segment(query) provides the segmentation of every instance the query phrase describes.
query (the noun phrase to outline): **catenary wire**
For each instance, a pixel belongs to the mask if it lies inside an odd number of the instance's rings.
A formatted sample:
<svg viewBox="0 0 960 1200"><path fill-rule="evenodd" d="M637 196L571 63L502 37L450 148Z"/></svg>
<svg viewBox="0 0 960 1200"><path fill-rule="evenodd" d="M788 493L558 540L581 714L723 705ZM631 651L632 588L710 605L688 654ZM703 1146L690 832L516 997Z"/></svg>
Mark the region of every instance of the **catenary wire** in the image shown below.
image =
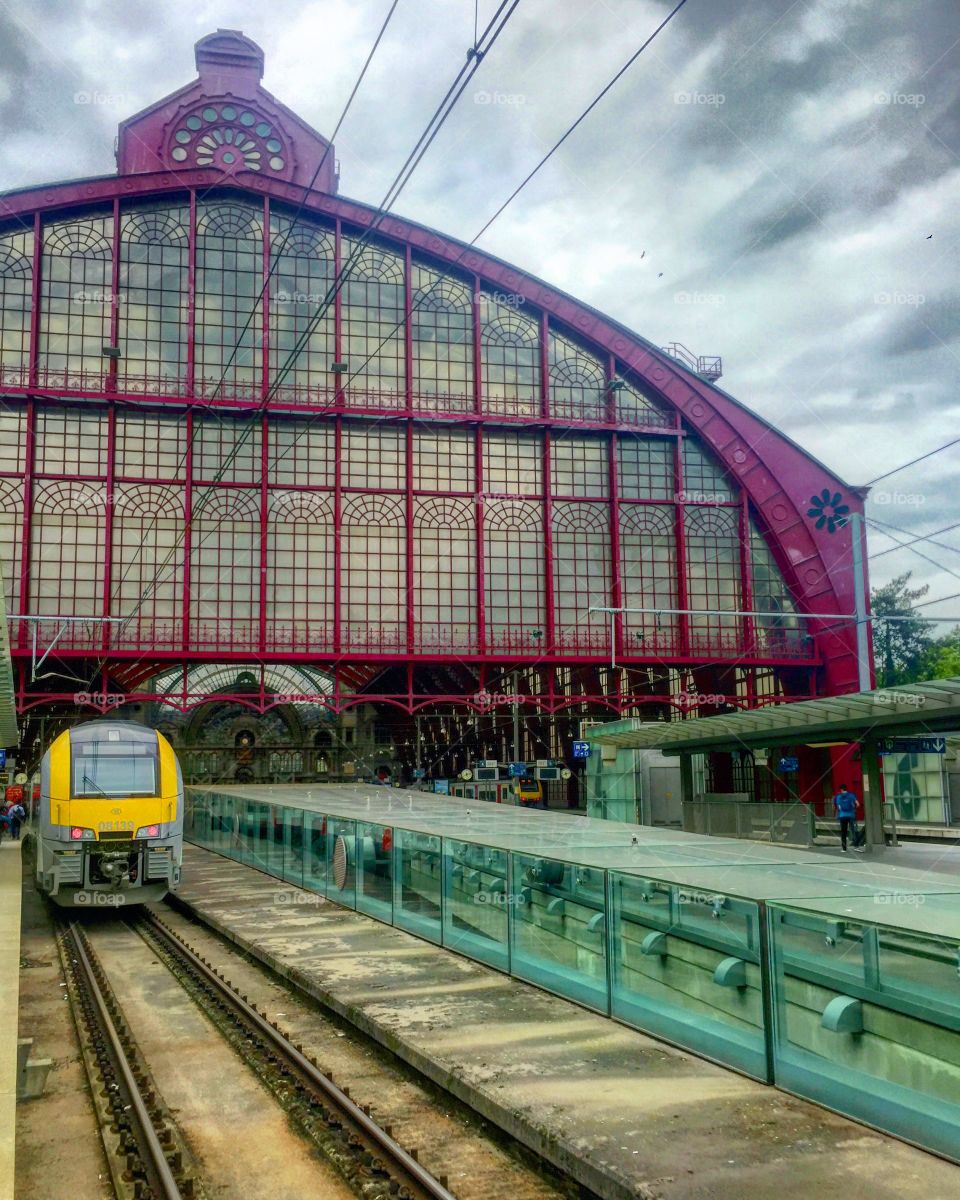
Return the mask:
<svg viewBox="0 0 960 1200"><path fill-rule="evenodd" d="M871 487L875 484L907 468L938 454L956 444L960 443L960 438L955 438L940 446L891 470L886 472L861 486L866 487Z"/></svg>
<svg viewBox="0 0 960 1200"><path fill-rule="evenodd" d="M925 541L933 545L960 554L960 548L935 540L936 535L953 530L960 527L960 522L956 522L925 534L917 534L913 531L904 529L890 524L886 523L886 528L911 536L915 541ZM895 552L902 547L895 545L883 550L877 551L867 557L874 559Z"/></svg>

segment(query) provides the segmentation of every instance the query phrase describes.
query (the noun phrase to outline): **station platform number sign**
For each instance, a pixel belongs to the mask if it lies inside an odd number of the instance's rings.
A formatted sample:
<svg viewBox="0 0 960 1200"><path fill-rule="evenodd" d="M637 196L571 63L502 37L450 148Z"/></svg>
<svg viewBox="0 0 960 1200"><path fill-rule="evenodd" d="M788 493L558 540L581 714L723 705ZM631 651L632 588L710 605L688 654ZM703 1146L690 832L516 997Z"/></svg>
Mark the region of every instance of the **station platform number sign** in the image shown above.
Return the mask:
<svg viewBox="0 0 960 1200"><path fill-rule="evenodd" d="M587 741L574 741L572 744L572 755L574 759L581 760L589 759L591 751L591 744Z"/></svg>

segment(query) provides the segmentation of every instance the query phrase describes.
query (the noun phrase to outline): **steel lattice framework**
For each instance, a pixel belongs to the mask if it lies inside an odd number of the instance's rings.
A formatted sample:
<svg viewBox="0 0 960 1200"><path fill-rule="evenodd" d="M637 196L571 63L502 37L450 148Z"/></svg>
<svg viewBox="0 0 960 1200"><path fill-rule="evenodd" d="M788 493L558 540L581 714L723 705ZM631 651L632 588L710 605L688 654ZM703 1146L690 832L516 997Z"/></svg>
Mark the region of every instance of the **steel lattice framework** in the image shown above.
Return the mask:
<svg viewBox="0 0 960 1200"><path fill-rule="evenodd" d="M852 612L851 533L838 517L862 499L794 444L723 392L615 322L517 269L436 232L338 196L331 166L309 192L303 186L326 143L259 87L255 56L217 34L198 45L199 81L122 125L118 175L7 194L0 226L0 534L10 613L44 617L36 646L89 692L151 698L150 678L175 663L308 664L333 681L317 701L337 710L372 698L413 713L448 701L488 710L517 668L527 700L547 713L593 705L621 711L677 701L691 688L741 706L789 696L853 690L857 679L853 627L803 619L805 612ZM36 625L14 620L10 630L22 708L74 698L75 690L30 683ZM716 615L618 614L611 627L598 607L716 610ZM191 694L186 669L181 690L165 690L165 702L186 708L208 697ZM726 616L723 610L778 612L780 617ZM259 707L278 703L260 678ZM331 287L352 255L356 259L342 288ZM59 614L90 619L59 626Z"/></svg>

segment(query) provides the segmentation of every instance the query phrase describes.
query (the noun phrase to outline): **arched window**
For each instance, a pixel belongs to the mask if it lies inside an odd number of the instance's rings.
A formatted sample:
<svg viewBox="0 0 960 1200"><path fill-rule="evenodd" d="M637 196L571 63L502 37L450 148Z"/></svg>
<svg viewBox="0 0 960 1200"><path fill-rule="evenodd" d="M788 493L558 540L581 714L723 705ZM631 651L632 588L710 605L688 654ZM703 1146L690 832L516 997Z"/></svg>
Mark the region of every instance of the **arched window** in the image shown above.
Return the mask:
<svg viewBox="0 0 960 1200"><path fill-rule="evenodd" d="M189 208L179 207L128 212L121 217L119 290L121 295L119 332L122 355L118 364L118 379L123 390L138 391L154 385L164 392L186 392L187 359Z"/></svg>
<svg viewBox="0 0 960 1200"><path fill-rule="evenodd" d="M484 506L485 599L488 644L492 650L536 650L544 645L544 606L543 581L545 572L542 502L523 500L488 500Z"/></svg>
<svg viewBox="0 0 960 1200"><path fill-rule="evenodd" d="M362 247L351 239L344 237L342 255L346 279L342 289L342 314L341 353L346 365L344 383L348 404L360 407L398 409L404 406L405 384L404 319L404 264L401 257L377 246Z"/></svg>
<svg viewBox="0 0 960 1200"><path fill-rule="evenodd" d="M603 364L598 359L558 333L551 331L549 338L550 380L550 409L553 416L561 419L601 421L605 419L605 374Z"/></svg>
<svg viewBox="0 0 960 1200"><path fill-rule="evenodd" d="M685 507L685 530L687 561L688 605L691 609L736 611L742 608L741 571L741 555L738 508L712 506ZM718 615L694 615L689 618L691 652L710 653L720 650L735 650L741 643L742 622L741 618Z"/></svg>
<svg viewBox="0 0 960 1200"><path fill-rule="evenodd" d="M196 393L208 398L253 398L258 395L261 379L262 307L258 302L263 285L263 221L261 208L241 203L205 202L198 205L196 247Z"/></svg>
<svg viewBox="0 0 960 1200"><path fill-rule="evenodd" d="M343 600L342 637L344 650L395 651L404 647L406 642L406 622L405 585L406 571L404 501L398 497L367 493L344 497L341 521L341 537L340 544Z"/></svg>
<svg viewBox="0 0 960 1200"><path fill-rule="evenodd" d="M269 492L267 559L267 644L270 649L303 652L333 649L334 543L333 495L312 491L276 491Z"/></svg>
<svg viewBox="0 0 960 1200"><path fill-rule="evenodd" d="M416 397L414 407L423 410L454 413L471 411L474 405L473 297L471 286L416 264L413 268L412 289L413 389Z"/></svg>
<svg viewBox="0 0 960 1200"><path fill-rule="evenodd" d="M0 238L0 365L0 382L13 387L27 386L29 382L29 349L32 320L33 232L29 230L6 234Z"/></svg>
<svg viewBox="0 0 960 1200"><path fill-rule="evenodd" d="M476 541L474 505L471 501L453 497L417 498L414 502L414 559L413 600L415 619L415 648L421 652L450 652L469 651L473 646L476 635Z"/></svg>
<svg viewBox="0 0 960 1200"><path fill-rule="evenodd" d="M247 649L259 643L259 581L260 529L259 494L256 490L225 487L195 488L191 543L191 605L192 639L198 648Z"/></svg>
<svg viewBox="0 0 960 1200"><path fill-rule="evenodd" d="M134 615L134 619L119 628L120 648L154 646L159 649L175 649L183 635L179 618L183 587L182 573L184 516L182 488L147 484L116 484L113 499L113 531L111 589L111 616Z"/></svg>
<svg viewBox="0 0 960 1200"><path fill-rule="evenodd" d="M620 508L621 588L624 608L677 609L677 563L674 507L644 504L624 504ZM672 653L678 650L679 621L675 615L658 611L650 613L624 613L623 630L626 651L630 653Z"/></svg>
<svg viewBox="0 0 960 1200"><path fill-rule="evenodd" d="M109 344L112 307L112 256L113 216L91 216L81 220L51 223L43 231L42 303L43 316L40 333L40 369L46 386L62 386L78 390L100 390L107 370L102 346Z"/></svg>
<svg viewBox="0 0 960 1200"><path fill-rule="evenodd" d="M271 246L273 274L269 290L270 334L270 386L275 388L278 399L316 404L326 402L332 393L335 313L333 287L336 276L335 237L330 231L271 212Z"/></svg>
<svg viewBox="0 0 960 1200"><path fill-rule="evenodd" d="M41 480L35 482L32 527L30 598L30 611L41 615L56 614L84 616L99 616L103 614L103 601L105 546L104 541L107 498L104 485L99 482Z"/></svg>
<svg viewBox="0 0 960 1200"><path fill-rule="evenodd" d="M480 297L483 405L486 412L514 415L538 415L540 411L540 350L538 321L523 311L522 297L512 297L508 294L483 292Z"/></svg>
<svg viewBox="0 0 960 1200"><path fill-rule="evenodd" d="M609 617L605 613L589 612L591 607L609 607L611 602L609 510L605 504L557 501L552 508L552 527L555 620L556 624L555 639L558 646L584 650L603 650L608 642Z"/></svg>
<svg viewBox="0 0 960 1200"><path fill-rule="evenodd" d="M19 479L0 479L0 560L2 567L7 613L16 613L21 611L19 599L20 591L21 544L23 509L23 485Z"/></svg>

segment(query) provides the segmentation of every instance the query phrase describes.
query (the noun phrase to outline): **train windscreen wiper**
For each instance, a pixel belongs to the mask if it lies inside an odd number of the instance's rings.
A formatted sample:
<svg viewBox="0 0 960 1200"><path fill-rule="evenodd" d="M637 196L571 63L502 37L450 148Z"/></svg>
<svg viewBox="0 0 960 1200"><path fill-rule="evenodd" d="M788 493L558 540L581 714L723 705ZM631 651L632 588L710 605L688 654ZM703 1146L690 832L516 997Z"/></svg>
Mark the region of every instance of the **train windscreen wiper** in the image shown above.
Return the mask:
<svg viewBox="0 0 960 1200"><path fill-rule="evenodd" d="M110 799L112 798L92 779L87 775L85 773L81 781L85 784L90 784L103 798Z"/></svg>

